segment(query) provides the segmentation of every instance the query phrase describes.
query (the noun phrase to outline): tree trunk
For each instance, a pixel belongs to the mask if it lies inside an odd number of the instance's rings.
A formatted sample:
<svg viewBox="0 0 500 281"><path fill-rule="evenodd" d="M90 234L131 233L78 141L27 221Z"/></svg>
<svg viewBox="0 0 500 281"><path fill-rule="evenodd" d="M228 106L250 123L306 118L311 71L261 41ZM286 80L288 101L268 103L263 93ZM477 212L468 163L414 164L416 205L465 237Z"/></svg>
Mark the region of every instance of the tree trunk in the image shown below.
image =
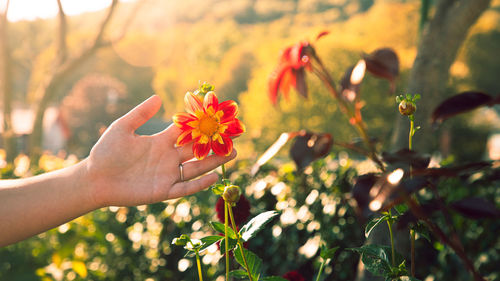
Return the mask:
<svg viewBox="0 0 500 281"><path fill-rule="evenodd" d="M11 58L9 46L7 11L9 3L7 0L5 10L0 16L0 90L3 96L3 145L6 152L6 159L7 163L12 163L17 154L17 150L15 134L13 130L12 117L12 81Z"/></svg>
<svg viewBox="0 0 500 281"><path fill-rule="evenodd" d="M410 74L407 93L414 94L419 94L423 97L417 104L417 111L415 115L416 123L423 128L414 135L415 150L425 152L433 152L439 148L438 136L431 127L430 118L433 110L439 102L448 96L449 69L454 61L459 50L467 35L470 28L484 11L489 7L491 0L442 0L437 2L434 16L425 27L421 36L416 58ZM408 146L408 119L401 116L396 122L393 140L395 149Z"/></svg>

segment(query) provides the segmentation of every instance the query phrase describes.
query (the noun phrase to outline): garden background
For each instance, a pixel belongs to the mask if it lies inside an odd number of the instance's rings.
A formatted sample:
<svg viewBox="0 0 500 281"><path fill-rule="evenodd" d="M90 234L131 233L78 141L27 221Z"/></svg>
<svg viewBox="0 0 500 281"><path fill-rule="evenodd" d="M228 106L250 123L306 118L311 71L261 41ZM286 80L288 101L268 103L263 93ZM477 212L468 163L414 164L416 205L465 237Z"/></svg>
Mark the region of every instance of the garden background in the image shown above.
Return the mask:
<svg viewBox="0 0 500 281"><path fill-rule="evenodd" d="M168 126L174 113L183 111L184 94L206 81L214 85L220 100L235 99L240 105L240 117L248 131L234 142L239 156L228 168L230 179L241 186L254 214L267 210L280 210L280 217L247 246L263 259L263 272L280 276L297 269L307 280L312 280L320 265L319 242L342 249L362 246L365 241L364 230L367 220L356 211L351 193L356 176L375 169L372 162L340 146L333 146L328 155L300 170L289 157L289 143L254 175L251 168L268 147L283 133L304 130L332 134L334 139L349 142L357 137L356 132L319 80L311 75L308 79L309 98L305 99L294 93L274 106L269 99L268 80L284 47L303 40L311 41L333 77L339 81L347 68L355 64L362 56L382 47L393 48L399 57L399 76L394 82L395 92L387 81L366 75L362 85L363 113L369 135L378 139L378 151L399 150L395 128L399 113L394 100L395 95L406 93L421 34L422 4L428 3L431 17L438 1L372 0L198 0L176 1L145 0L115 4L112 15L108 9L71 16L46 19L11 21L2 18L1 33L2 152L1 179L27 176L64 167L84 158L105 128L115 119L155 92L164 100L161 112L139 130L138 134L152 134ZM0 249L0 280L197 280L193 259L184 257L184 250L171 244L173 238L187 232L198 238L214 232L207 223L216 219L216 197L208 190L192 196L146 206L104 208L25 241ZM494 0L470 28L449 70L449 79L440 82L445 90L439 95L420 93L428 106L434 107L447 97L468 90L477 90L496 96L499 92L500 1ZM500 159L493 149L488 150L488 141L499 146L500 116L498 106L482 108L447 121L434 131L431 145L420 145L440 165ZM499 220L489 219L470 221L453 212L453 220L472 260L481 273L492 280L500 278ZM417 240L418 277L423 280L471 280L470 275L453 252L434 238ZM499 182L486 182L481 189L470 189L461 179L450 179L441 187L447 201L477 194L500 206ZM354 280L358 274L359 254L342 250L325 269L324 280ZM224 266L217 247L211 247L202 258L207 280L223 280ZM328 35L314 42L317 33L329 31ZM428 141L416 133L416 145ZM420 126L431 127L427 120L420 120Z"/></svg>

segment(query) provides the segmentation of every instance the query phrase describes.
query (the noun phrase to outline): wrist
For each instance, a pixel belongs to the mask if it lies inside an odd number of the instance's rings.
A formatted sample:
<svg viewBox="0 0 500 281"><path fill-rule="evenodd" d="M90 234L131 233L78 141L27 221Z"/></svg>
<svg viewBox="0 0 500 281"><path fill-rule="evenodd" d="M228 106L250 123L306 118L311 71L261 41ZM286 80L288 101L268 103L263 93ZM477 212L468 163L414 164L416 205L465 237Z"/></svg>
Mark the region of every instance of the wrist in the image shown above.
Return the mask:
<svg viewBox="0 0 500 281"><path fill-rule="evenodd" d="M99 186L100 179L99 178L99 173L92 168L91 162L89 158L85 158L77 164L80 171L82 186L85 196L86 200L90 203L93 209L98 209L107 206L104 199L103 200L102 190Z"/></svg>

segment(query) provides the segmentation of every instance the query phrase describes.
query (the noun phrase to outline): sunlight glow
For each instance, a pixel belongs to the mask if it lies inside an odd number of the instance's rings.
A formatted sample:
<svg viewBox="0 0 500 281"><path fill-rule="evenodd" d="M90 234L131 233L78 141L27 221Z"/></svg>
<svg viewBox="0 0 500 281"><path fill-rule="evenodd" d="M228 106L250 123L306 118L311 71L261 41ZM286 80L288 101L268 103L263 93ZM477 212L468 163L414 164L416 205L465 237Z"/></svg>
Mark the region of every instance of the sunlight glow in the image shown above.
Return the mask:
<svg viewBox="0 0 500 281"><path fill-rule="evenodd" d="M56 16L58 12L57 0L11 0L9 4L8 15L8 20L13 22L16 21L25 20L48 19ZM110 0L88 0L84 1L62 0L63 9L68 16L76 15L87 12L97 11L109 7L112 1ZM0 0L0 7L5 5L6 0ZM130 2L131 0L122 1L123 2Z"/></svg>
<svg viewBox="0 0 500 281"><path fill-rule="evenodd" d="M387 178L388 182L394 185L398 183L402 178L404 174L404 173L403 169L399 168L400 169L397 169L390 174L389 174Z"/></svg>
<svg viewBox="0 0 500 281"><path fill-rule="evenodd" d="M354 85L358 84L363 80L366 68L366 64L364 60L360 60L356 65L352 71L352 73L350 79L351 84L355 84Z"/></svg>

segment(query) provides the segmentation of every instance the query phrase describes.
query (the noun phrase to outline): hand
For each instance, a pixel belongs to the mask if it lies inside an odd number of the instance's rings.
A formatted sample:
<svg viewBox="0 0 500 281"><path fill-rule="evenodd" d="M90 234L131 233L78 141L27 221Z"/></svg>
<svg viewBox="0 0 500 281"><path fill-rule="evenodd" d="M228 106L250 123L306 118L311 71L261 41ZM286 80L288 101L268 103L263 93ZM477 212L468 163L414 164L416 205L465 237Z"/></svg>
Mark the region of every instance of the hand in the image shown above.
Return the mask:
<svg viewBox="0 0 500 281"><path fill-rule="evenodd" d="M173 124L162 132L152 136L139 136L133 132L147 121L161 108L161 99L157 96L153 96L113 123L106 131L91 151L86 163L89 187L90 192L96 206L126 206L146 204L189 195L204 189L213 184L217 181L218 176L214 173L201 176L235 157L235 150L230 156L224 157L216 155L212 155L202 160L187 161L193 159L192 145L178 147L174 146L181 130ZM179 166L183 162L184 181L180 181L180 171Z"/></svg>

